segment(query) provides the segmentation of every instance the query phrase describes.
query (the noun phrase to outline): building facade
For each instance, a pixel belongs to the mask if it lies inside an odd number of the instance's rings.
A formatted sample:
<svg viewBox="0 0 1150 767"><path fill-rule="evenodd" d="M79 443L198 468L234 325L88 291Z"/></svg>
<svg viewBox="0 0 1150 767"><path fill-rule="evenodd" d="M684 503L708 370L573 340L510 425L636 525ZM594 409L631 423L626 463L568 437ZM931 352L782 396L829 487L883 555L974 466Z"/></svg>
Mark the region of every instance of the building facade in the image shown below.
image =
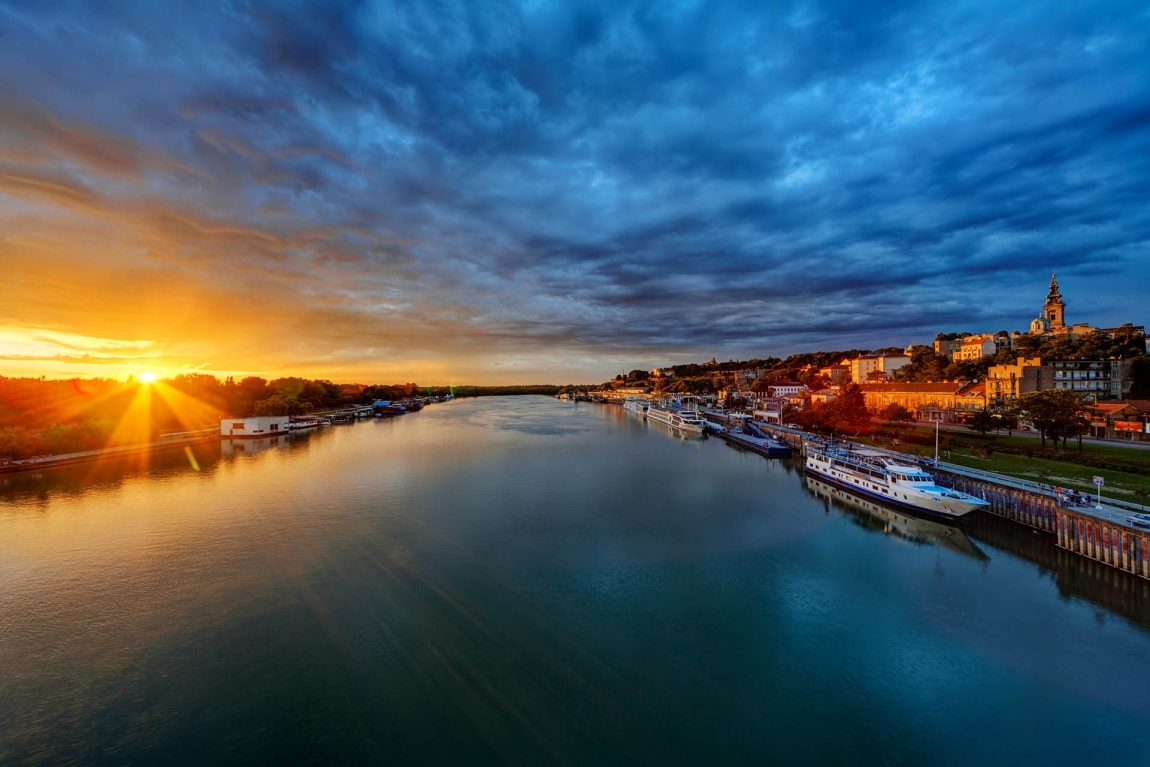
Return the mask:
<svg viewBox="0 0 1150 767"><path fill-rule="evenodd" d="M954 422L962 420L958 406L960 392L972 385L958 382L937 382L933 383L901 382L899 383L878 383L860 384L868 409L875 411L880 411L892 405L902 406L921 420L941 420L947 422Z"/></svg>
<svg viewBox="0 0 1150 767"><path fill-rule="evenodd" d="M838 384L851 374L851 366L848 364L836 364L825 367L819 369L819 374L827 378L831 384Z"/></svg>
<svg viewBox="0 0 1150 767"><path fill-rule="evenodd" d="M770 396L784 398L794 396L802 393L808 391L808 387L798 382L780 382L780 383L768 386L768 391Z"/></svg>
<svg viewBox="0 0 1150 767"><path fill-rule="evenodd" d="M1108 360L1049 360L1045 363L1053 369L1053 388L1072 390L1096 401L1122 398L1124 393L1129 390L1133 360L1106 359Z"/></svg>
<svg viewBox="0 0 1150 767"><path fill-rule="evenodd" d="M237 418L221 418L221 437L268 437L288 432L288 424L291 416L261 416L257 417Z"/></svg>
<svg viewBox="0 0 1150 767"><path fill-rule="evenodd" d="M1150 400L1130 400L1098 403L1090 409L1090 434L1095 437L1133 441L1150 441Z"/></svg>
<svg viewBox="0 0 1150 767"><path fill-rule="evenodd" d="M953 355L953 359L957 361L975 361L988 356L993 356L997 351L997 344L993 336L987 335L977 335L963 339L959 348Z"/></svg>
<svg viewBox="0 0 1150 767"><path fill-rule="evenodd" d="M889 354L887 355L867 355L842 363L850 365L852 381L857 384L867 383L872 373L880 373L888 380L892 379L894 372L911 363L911 357L904 354Z"/></svg>
<svg viewBox="0 0 1150 767"><path fill-rule="evenodd" d="M1025 358L1019 357L1015 364L990 366L985 383L985 395L986 407L993 412L1001 413L1023 394L1054 387L1054 369L1044 365L1040 358Z"/></svg>
<svg viewBox="0 0 1150 767"><path fill-rule="evenodd" d="M951 340L941 339L936 339L933 344L933 348L936 355L951 358L954 354L960 350L965 339L960 338Z"/></svg>

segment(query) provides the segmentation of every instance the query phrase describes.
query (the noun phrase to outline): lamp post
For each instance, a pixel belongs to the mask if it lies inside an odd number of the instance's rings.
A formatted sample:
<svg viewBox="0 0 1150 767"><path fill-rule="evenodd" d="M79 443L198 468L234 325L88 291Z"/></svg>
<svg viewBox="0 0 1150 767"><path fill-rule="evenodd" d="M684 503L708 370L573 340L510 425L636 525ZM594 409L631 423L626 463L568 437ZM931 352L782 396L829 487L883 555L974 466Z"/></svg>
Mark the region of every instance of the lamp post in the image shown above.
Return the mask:
<svg viewBox="0 0 1150 767"><path fill-rule="evenodd" d="M937 469L939 461L939 456L938 452L939 448L939 420L936 419L935 422L936 426L935 443L935 447L934 464Z"/></svg>

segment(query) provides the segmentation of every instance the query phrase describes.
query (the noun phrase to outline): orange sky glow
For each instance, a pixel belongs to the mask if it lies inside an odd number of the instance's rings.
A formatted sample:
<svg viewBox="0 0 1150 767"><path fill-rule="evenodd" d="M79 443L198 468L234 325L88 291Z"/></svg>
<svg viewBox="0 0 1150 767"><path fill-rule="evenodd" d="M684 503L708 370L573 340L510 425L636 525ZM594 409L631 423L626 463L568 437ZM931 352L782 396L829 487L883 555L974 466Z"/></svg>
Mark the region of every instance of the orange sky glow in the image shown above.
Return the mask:
<svg viewBox="0 0 1150 767"><path fill-rule="evenodd" d="M222 180L130 140L78 122L66 122L38 105L0 105L0 262L3 266L5 299L0 303L0 375L21 376L126 378L149 370L162 377L193 371L218 375L302 376L361 383L415 382L421 384L561 382L589 377L578 358L554 358L545 350L522 350L476 309L446 299L456 293L441 271L429 276L408 260L384 268L365 254L397 244L371 231L317 227L270 203L240 224L211 196Z"/></svg>

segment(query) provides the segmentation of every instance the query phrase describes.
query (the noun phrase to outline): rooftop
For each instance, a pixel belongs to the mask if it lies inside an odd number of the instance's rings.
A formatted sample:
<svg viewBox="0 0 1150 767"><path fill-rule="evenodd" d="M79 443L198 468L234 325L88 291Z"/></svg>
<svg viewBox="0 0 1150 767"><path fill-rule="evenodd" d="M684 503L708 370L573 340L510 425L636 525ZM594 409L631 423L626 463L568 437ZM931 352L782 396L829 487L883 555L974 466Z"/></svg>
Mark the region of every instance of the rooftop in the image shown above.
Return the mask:
<svg viewBox="0 0 1150 767"><path fill-rule="evenodd" d="M951 394L959 392L966 384L959 382L898 382L894 383L874 383L858 384L864 393L946 393Z"/></svg>

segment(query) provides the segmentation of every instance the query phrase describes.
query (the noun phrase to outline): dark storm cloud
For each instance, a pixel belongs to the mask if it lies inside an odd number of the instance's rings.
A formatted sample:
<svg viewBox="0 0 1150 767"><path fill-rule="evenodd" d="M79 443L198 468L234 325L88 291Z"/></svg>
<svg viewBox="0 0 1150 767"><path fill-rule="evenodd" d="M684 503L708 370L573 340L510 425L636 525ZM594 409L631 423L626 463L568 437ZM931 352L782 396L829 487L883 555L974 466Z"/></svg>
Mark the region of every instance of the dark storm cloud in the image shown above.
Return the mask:
<svg viewBox="0 0 1150 767"><path fill-rule="evenodd" d="M508 350L686 356L725 349L748 356L808 347L929 340L937 330L1020 328L1038 311L1049 269L1059 268L1077 322L1148 321L1132 314L1150 277L1150 81L1146 77L1150 14L1138 3L791 3L301 2L277 3L0 3L0 92L14 141L0 152L0 180L23 195L106 206L108 216L143 198L164 211L165 258L201 260L210 257L176 241L185 228L193 241L223 237L230 260L216 275L222 283L247 270L312 280L324 303L339 302L338 322L363 330L383 323L406 343L437 344L419 331L449 313L457 342Z"/></svg>

